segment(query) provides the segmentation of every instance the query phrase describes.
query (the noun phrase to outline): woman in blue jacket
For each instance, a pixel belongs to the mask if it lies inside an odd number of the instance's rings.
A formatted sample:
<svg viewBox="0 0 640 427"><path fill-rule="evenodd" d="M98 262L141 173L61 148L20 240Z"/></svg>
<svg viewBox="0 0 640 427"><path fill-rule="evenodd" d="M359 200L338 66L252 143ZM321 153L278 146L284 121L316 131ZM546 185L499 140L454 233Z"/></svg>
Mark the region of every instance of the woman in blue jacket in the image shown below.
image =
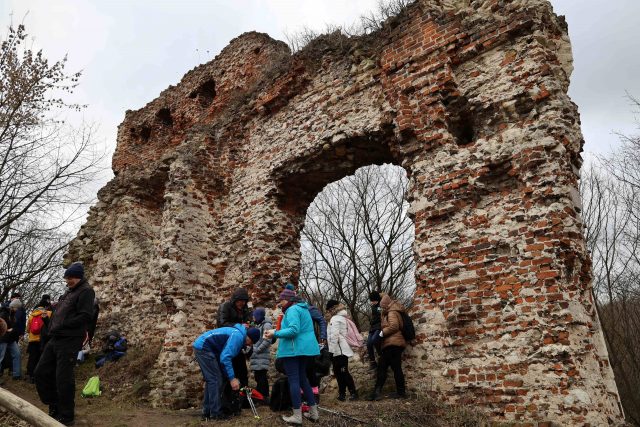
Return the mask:
<svg viewBox="0 0 640 427"><path fill-rule="evenodd" d="M310 406L309 417L313 422L319 419L318 409L306 373L306 365L312 362L314 357L319 355L319 345L316 339L312 319L308 309L308 304L299 299L294 290L286 289L280 294L279 304L284 314L280 329L265 331L265 338L270 339L274 337L279 339L277 358L282 360L289 384L293 413L291 417L283 417L283 420L289 424L301 425L302 421L300 389L302 388L306 401Z"/></svg>

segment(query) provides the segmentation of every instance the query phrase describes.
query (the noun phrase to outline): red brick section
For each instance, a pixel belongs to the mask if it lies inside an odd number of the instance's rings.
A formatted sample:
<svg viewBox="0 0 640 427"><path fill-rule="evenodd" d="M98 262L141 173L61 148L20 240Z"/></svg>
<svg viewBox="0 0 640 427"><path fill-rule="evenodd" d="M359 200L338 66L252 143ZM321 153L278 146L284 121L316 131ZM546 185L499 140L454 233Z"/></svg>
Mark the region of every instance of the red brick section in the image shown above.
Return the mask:
<svg viewBox="0 0 640 427"><path fill-rule="evenodd" d="M405 353L409 387L421 393L432 393L449 402L474 405L486 411L492 419L532 425L602 425L619 421L623 417L591 293L591 265L584 246L577 183L582 140L577 109L567 96L571 61L566 25L544 0L450 2L419 1L374 34L353 40L331 35L315 42L301 53L291 57L285 45L262 34L250 33L233 40L216 59L193 70L141 110L129 112L120 128L113 166L116 177L99 194L99 201L71 246L66 260L83 260L105 306L101 327L122 329L136 346L158 341L163 348L151 374L152 400L157 404L183 408L198 402L202 383L189 345L201 330L213 326L217 306L237 286L249 287L255 303L271 306L284 281L296 279L299 269L299 236L307 206L324 186L366 164L391 162L402 165L410 175L410 213L415 222L416 296L412 314L418 326L418 344Z"/></svg>

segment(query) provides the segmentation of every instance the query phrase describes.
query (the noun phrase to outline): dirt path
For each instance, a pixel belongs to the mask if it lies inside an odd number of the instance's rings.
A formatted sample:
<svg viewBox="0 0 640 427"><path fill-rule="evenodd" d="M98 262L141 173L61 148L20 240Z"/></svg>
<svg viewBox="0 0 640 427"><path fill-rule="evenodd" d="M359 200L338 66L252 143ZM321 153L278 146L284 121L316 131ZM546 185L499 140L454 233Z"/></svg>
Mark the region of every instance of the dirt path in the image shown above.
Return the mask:
<svg viewBox="0 0 640 427"><path fill-rule="evenodd" d="M291 412L276 413L264 406L257 407L260 419L256 420L249 409L244 409L241 415L228 421L204 423L200 421L200 408L181 410L171 410L151 407L145 398L150 386L146 379L154 354L140 350L130 350L129 354L119 361L96 370L93 356L76 369L76 426L107 427L130 427L233 426L286 426L280 416ZM350 402L338 402L335 395L324 393L321 400L321 406L331 411L335 411L365 421L360 423L348 418L321 411L321 421L315 426L383 426L392 425L429 427L486 425L486 420L475 408L449 407L427 397L414 396L410 399L385 399L375 402L362 400ZM48 408L40 402L34 385L25 381L8 379L5 375L4 388L30 402L46 412ZM81 397L80 393L89 378L95 375L101 376L102 396L88 399ZM361 395L366 395L368 384L360 384ZM393 389L391 383L388 392Z"/></svg>
<svg viewBox="0 0 640 427"><path fill-rule="evenodd" d="M200 412L198 408L183 410L170 410L154 408L141 404L135 405L119 401L106 390L101 397L87 399L80 397L80 387L77 387L76 404L76 426L107 427L117 427L202 426L286 426L280 416L290 412L274 413L267 407L259 406L258 411L261 418L258 420L254 419L250 410L244 409L241 415L228 421L204 423L200 421ZM374 403L363 401L342 403L326 398L322 405L332 411L338 411L368 421L364 425L345 418L321 412L321 421L315 426L328 426L389 425L386 418L390 413L399 409L412 410L417 402L412 400L399 401L389 400ZM39 401L34 385L23 381L7 380L3 387L37 406L45 412L49 409ZM418 425L425 426L434 425L424 417L421 422L407 417L401 424L407 426Z"/></svg>
<svg viewBox="0 0 640 427"><path fill-rule="evenodd" d="M223 426L264 426L285 425L280 418L283 413L272 412L268 407L261 406L257 408L261 418L257 420L253 418L251 411L247 409L243 410L241 415L225 422L205 423L200 421L200 410L196 408L184 410L170 410L154 408L141 404L135 405L115 400L108 390L99 397L86 399L80 396L81 387L77 385L76 402L76 426L107 427L124 427L193 426L191 427L216 425ZM49 409L40 402L34 385L24 381L5 380L4 388L32 403L45 412ZM337 426L345 424L340 418L323 413L324 421L316 425L326 425ZM369 404L365 402L351 402L349 412L359 412ZM351 427L358 424L350 422Z"/></svg>

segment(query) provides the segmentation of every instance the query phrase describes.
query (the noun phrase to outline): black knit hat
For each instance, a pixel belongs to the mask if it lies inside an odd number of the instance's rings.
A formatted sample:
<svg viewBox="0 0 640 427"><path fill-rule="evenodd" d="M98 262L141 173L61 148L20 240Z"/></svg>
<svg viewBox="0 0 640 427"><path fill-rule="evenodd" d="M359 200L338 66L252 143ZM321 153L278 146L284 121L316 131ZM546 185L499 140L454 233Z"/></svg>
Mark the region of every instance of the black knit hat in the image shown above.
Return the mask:
<svg viewBox="0 0 640 427"><path fill-rule="evenodd" d="M369 301L375 301L380 302L381 300L381 296L379 292L377 291L372 291L369 295Z"/></svg>
<svg viewBox="0 0 640 427"><path fill-rule="evenodd" d="M338 301L334 299L331 299L327 301L326 306L326 311L329 311L336 306L339 305L339 301Z"/></svg>
<svg viewBox="0 0 640 427"><path fill-rule="evenodd" d="M64 273L64 278L69 277L78 278L82 279L84 276L84 268L82 263L77 262L72 264L68 267Z"/></svg>

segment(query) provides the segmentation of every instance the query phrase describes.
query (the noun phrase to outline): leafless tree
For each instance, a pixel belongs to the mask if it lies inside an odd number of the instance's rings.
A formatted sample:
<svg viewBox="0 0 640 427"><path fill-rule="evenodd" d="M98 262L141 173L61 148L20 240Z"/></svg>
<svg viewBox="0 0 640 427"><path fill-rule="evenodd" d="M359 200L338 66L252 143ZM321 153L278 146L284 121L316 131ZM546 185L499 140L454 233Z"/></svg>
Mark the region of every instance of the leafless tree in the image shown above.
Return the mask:
<svg viewBox="0 0 640 427"><path fill-rule="evenodd" d="M637 392L640 386L640 136L621 136L622 146L608 157L595 160L583 173L581 180L581 191L583 202L583 216L587 246L592 259L594 279L593 286L596 304L602 325L618 387L628 420L640 426L640 396ZM630 97L635 106L640 106L637 100Z"/></svg>
<svg viewBox="0 0 640 427"><path fill-rule="evenodd" d="M402 168L389 165L379 166L370 166L358 169L355 174L327 186L316 198L309 208L301 239L302 261L300 280L301 291L315 304L321 306L330 298L335 298L344 303L356 323L369 316L368 294L374 290L385 292L410 306L415 288L413 251L414 227L412 222L407 216L407 203L405 199L407 184L406 174Z"/></svg>
<svg viewBox="0 0 640 427"><path fill-rule="evenodd" d="M27 34L23 25L9 28L0 45L0 285L0 298L4 299L12 290L21 290L23 294L52 289L56 283L54 276L59 275L61 256L68 241L69 224L82 215L84 207L93 199L82 190L96 175L103 155L99 154L92 142L92 126L81 126L78 130L65 123L65 114L81 110L81 106L68 103L63 99L72 92L81 73L67 74L65 68L66 58L50 64L41 51L35 51L27 45Z"/></svg>

